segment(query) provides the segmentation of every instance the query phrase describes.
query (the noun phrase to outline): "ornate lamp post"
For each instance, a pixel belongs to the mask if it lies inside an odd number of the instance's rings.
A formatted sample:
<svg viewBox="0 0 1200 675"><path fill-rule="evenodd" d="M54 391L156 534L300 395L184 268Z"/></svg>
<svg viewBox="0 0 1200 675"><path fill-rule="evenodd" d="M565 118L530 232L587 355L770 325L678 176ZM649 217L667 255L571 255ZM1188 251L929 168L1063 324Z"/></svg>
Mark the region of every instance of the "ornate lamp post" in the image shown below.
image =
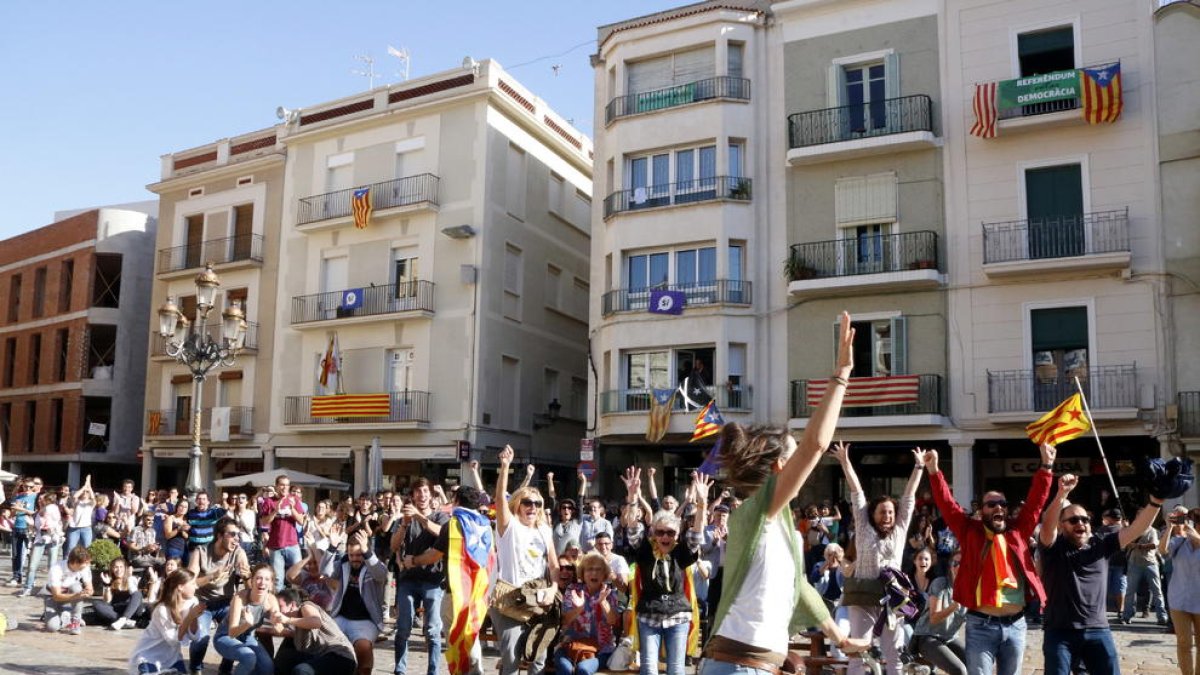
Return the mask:
<svg viewBox="0 0 1200 675"><path fill-rule="evenodd" d="M214 306L216 291L221 283L210 262L195 279L197 306L194 324L184 315L170 296L158 311L159 333L166 343L166 353L188 367L193 377L193 393L191 401L191 425L192 445L189 454L189 466L185 490L190 497L203 489L201 474L201 405L202 385L208 373L217 366L228 367L234 365L236 355L243 347L247 325L240 302L235 302L222 313L221 340L216 340L207 332L207 316Z"/></svg>

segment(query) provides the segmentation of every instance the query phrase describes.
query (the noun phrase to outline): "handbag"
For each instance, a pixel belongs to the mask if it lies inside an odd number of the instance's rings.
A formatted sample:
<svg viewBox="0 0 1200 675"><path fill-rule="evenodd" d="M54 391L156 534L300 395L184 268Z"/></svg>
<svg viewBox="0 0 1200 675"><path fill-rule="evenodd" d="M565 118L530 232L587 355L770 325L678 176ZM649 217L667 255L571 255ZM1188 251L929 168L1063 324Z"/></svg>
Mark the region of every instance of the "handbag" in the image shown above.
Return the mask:
<svg viewBox="0 0 1200 675"><path fill-rule="evenodd" d="M590 638L573 638L566 641L563 647L563 651L567 657L572 663L577 665L581 662L596 657L599 650L599 644L597 640Z"/></svg>
<svg viewBox="0 0 1200 675"><path fill-rule="evenodd" d="M505 616L525 624L535 618L543 616L559 599L558 589L543 579L530 580L519 587L501 579L497 579L493 585L494 592L491 606Z"/></svg>
<svg viewBox="0 0 1200 675"><path fill-rule="evenodd" d="M841 604L846 606L869 607L873 608L878 607L880 601L884 595L884 587L882 582L879 578L865 579L850 577L845 579Z"/></svg>
<svg viewBox="0 0 1200 675"><path fill-rule="evenodd" d="M623 637L608 657L607 671L623 671L635 668L635 658L636 654L632 651L632 639L629 637Z"/></svg>

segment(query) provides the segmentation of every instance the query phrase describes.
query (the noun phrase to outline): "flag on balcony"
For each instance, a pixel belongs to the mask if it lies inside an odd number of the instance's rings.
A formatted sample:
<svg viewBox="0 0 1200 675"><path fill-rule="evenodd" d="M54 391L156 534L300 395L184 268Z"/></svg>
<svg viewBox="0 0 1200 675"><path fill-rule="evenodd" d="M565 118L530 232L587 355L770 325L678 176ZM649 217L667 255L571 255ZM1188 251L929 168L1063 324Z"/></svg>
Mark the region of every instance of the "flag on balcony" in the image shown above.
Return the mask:
<svg viewBox="0 0 1200 675"><path fill-rule="evenodd" d="M1057 444L1076 438L1088 432L1091 426L1082 406L1081 394L1075 393L1048 413L1026 427L1027 436L1036 444L1040 445L1044 443Z"/></svg>
<svg viewBox="0 0 1200 675"><path fill-rule="evenodd" d="M682 314L686 301L686 296L683 291L661 290L652 290L649 297L648 312L653 313L677 315Z"/></svg>
<svg viewBox="0 0 1200 675"><path fill-rule="evenodd" d="M155 410L150 412L148 416L148 435L153 436L162 435L163 412Z"/></svg>
<svg viewBox="0 0 1200 675"><path fill-rule="evenodd" d="M970 134L983 138L992 138L996 136L998 114L997 105L997 82L976 83L972 106L975 114L975 122L970 130Z"/></svg>
<svg viewBox="0 0 1200 675"><path fill-rule="evenodd" d="M340 350L337 333L334 333L331 337L326 351L319 365L318 394L327 395L339 393L341 385L340 378L342 367Z"/></svg>
<svg viewBox="0 0 1200 675"><path fill-rule="evenodd" d="M650 389L650 409L648 417L648 425L645 437L648 441L656 443L662 440L669 427L674 398L678 390L670 389Z"/></svg>
<svg viewBox="0 0 1200 675"><path fill-rule="evenodd" d="M211 409L210 422L210 440L216 442L226 442L230 440L230 421L231 407L215 407Z"/></svg>
<svg viewBox="0 0 1200 675"><path fill-rule="evenodd" d="M390 394L386 393L353 395L341 394L325 396L312 396L310 412L311 417L317 418L358 417L390 417Z"/></svg>
<svg viewBox="0 0 1200 675"><path fill-rule="evenodd" d="M1103 122L1115 122L1120 116L1123 106L1120 67L1120 62L1105 66L1082 69L1082 110L1084 119L1091 124L1097 124Z"/></svg>
<svg viewBox="0 0 1200 675"><path fill-rule="evenodd" d="M690 440L692 442L711 436L719 432L725 423L714 401L710 400L700 412L695 421L695 426L693 434Z"/></svg>
<svg viewBox="0 0 1200 675"><path fill-rule="evenodd" d="M354 219L354 224L357 229L365 229L369 223L370 216L372 211L372 202L370 192L370 188L360 188L353 191L352 200L352 211Z"/></svg>
<svg viewBox="0 0 1200 675"><path fill-rule="evenodd" d="M866 407L914 404L919 401L920 375L902 375L897 376L850 378L843 400L843 407ZM811 408L818 406L830 383L829 379L807 380L806 393L807 405Z"/></svg>

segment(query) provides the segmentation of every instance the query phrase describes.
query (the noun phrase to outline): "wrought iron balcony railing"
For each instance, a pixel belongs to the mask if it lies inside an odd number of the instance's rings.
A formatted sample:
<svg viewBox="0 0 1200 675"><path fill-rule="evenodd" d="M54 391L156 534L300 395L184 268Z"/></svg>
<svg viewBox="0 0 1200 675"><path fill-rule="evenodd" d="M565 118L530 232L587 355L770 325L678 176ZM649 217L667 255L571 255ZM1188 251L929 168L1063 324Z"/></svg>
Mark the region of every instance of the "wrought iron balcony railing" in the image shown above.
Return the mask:
<svg viewBox="0 0 1200 675"><path fill-rule="evenodd" d="M1093 366L1068 375L1061 374L1041 376L1034 370L988 371L989 413L1028 412L1044 412L1052 409L1077 391L1073 378L1077 373L1091 409L1096 410L1107 409L1136 408L1138 399L1136 365L1117 365L1113 366Z"/></svg>
<svg viewBox="0 0 1200 675"><path fill-rule="evenodd" d="M600 414L634 412L648 412L651 408L651 390L642 388L604 391L600 393ZM737 387L726 387L710 386L705 388L710 397L714 399L719 410L741 411L752 409L752 392L749 387L742 385ZM673 400L672 412L684 412L684 401L677 394Z"/></svg>
<svg viewBox="0 0 1200 675"><path fill-rule="evenodd" d="M297 224L302 225L308 223L352 215L352 198L355 191L364 187L369 187L372 207L374 211L423 203L438 205L439 177L429 173L416 175L327 193L299 199Z"/></svg>
<svg viewBox="0 0 1200 675"><path fill-rule="evenodd" d="M1128 223L1128 208L1107 211L983 224L984 244L984 263L989 263L1071 257L1131 251Z"/></svg>
<svg viewBox="0 0 1200 675"><path fill-rule="evenodd" d="M256 351L258 347L258 322L248 322L244 340L243 351ZM166 349L166 339L154 332L151 337L151 356L160 357L169 356ZM222 328L220 322L206 326L206 332L212 340L219 342L223 339Z"/></svg>
<svg viewBox="0 0 1200 675"><path fill-rule="evenodd" d="M311 413L312 396L287 396L284 401L284 423L289 425L300 424L352 424L406 422L429 422L429 414L431 393L422 391L409 390L390 393L389 415L385 416L369 417L313 417Z"/></svg>
<svg viewBox="0 0 1200 675"><path fill-rule="evenodd" d="M731 176L713 176L672 183L662 184L617 191L607 196L604 203L604 214L606 218L618 213L648 208L686 204L723 199L742 201L751 201L752 183L750 178Z"/></svg>
<svg viewBox="0 0 1200 675"><path fill-rule="evenodd" d="M1200 391L1184 391L1177 394L1178 409L1178 421L1180 436L1187 438L1193 438L1200 437Z"/></svg>
<svg viewBox="0 0 1200 675"><path fill-rule="evenodd" d="M928 95L913 95L858 104L797 113L788 116L789 145L791 149L893 134L917 131L932 131L932 102Z"/></svg>
<svg viewBox="0 0 1200 675"><path fill-rule="evenodd" d="M633 289L616 289L606 292L602 297L602 313L606 316L617 312L648 311L652 292L658 290L683 292L685 299L684 308L730 304L737 305L748 305L752 303L751 282L740 280L711 280L713 281L665 285Z"/></svg>
<svg viewBox="0 0 1200 675"><path fill-rule="evenodd" d="M750 80L743 78L720 76L652 91L635 93L616 97L607 104L605 111L606 124L621 117L641 113L660 110L702 101L721 99L730 99L749 100L751 96Z"/></svg>
<svg viewBox="0 0 1200 675"><path fill-rule="evenodd" d="M243 261L263 262L263 236L258 234L248 234L210 240L194 245L186 245L163 249L158 251L158 274L167 273L202 267L207 263L222 264Z"/></svg>
<svg viewBox="0 0 1200 675"><path fill-rule="evenodd" d="M192 409L168 409L146 410L146 437L168 436L191 436ZM230 407L230 427L229 432L231 436L253 435L253 407ZM211 429L212 407L201 409L201 428L203 436L208 436Z"/></svg>
<svg viewBox="0 0 1200 675"><path fill-rule="evenodd" d="M785 272L789 280L796 281L922 269L941 269L937 234L929 230L889 235L875 235L792 245Z"/></svg>
<svg viewBox="0 0 1200 675"><path fill-rule="evenodd" d="M861 406L843 407L841 414L843 418L906 415L945 415L942 376L934 374L924 374L919 376L917 402L898 405ZM790 418L807 418L811 416L812 410L808 402L808 380L793 380L790 384Z"/></svg>
<svg viewBox="0 0 1200 675"><path fill-rule="evenodd" d="M433 311L433 301L434 283L426 280L414 280L399 283L364 287L293 297L291 323L296 324L345 318L378 315L410 311Z"/></svg>

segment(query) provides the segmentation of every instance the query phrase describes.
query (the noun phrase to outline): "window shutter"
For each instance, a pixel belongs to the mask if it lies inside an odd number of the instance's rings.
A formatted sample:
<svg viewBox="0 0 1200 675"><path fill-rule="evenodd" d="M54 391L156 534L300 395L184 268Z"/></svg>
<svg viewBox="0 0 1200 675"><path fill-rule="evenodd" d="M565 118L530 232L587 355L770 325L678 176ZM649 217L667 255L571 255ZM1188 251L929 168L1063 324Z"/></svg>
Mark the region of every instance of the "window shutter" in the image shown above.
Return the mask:
<svg viewBox="0 0 1200 675"><path fill-rule="evenodd" d="M845 96L845 72L841 65L834 64L829 67L827 78L827 107L837 107L843 104Z"/></svg>
<svg viewBox="0 0 1200 675"><path fill-rule="evenodd" d="M674 62L673 75L671 84L676 85L694 82L705 79L715 77L715 47L711 45L706 47L680 52L674 54Z"/></svg>
<svg viewBox="0 0 1200 675"><path fill-rule="evenodd" d="M865 176L840 178L835 183L835 212L836 222L839 227L890 222L895 222L897 213L896 174L891 172Z"/></svg>
<svg viewBox="0 0 1200 675"><path fill-rule="evenodd" d="M885 96L888 100L900 97L900 82L899 55L895 53L891 53L884 56L885 76Z"/></svg>
<svg viewBox="0 0 1200 675"><path fill-rule="evenodd" d="M729 43L727 54L727 76L734 78L742 78L744 70L743 62L744 54L744 46L740 43Z"/></svg>
<svg viewBox="0 0 1200 675"><path fill-rule="evenodd" d="M670 55L666 56L628 64L627 69L627 94L632 94L656 90L670 86L672 62Z"/></svg>
<svg viewBox="0 0 1200 675"><path fill-rule="evenodd" d="M906 317L898 316L891 319L892 359L892 375L908 374L906 335L907 326Z"/></svg>

